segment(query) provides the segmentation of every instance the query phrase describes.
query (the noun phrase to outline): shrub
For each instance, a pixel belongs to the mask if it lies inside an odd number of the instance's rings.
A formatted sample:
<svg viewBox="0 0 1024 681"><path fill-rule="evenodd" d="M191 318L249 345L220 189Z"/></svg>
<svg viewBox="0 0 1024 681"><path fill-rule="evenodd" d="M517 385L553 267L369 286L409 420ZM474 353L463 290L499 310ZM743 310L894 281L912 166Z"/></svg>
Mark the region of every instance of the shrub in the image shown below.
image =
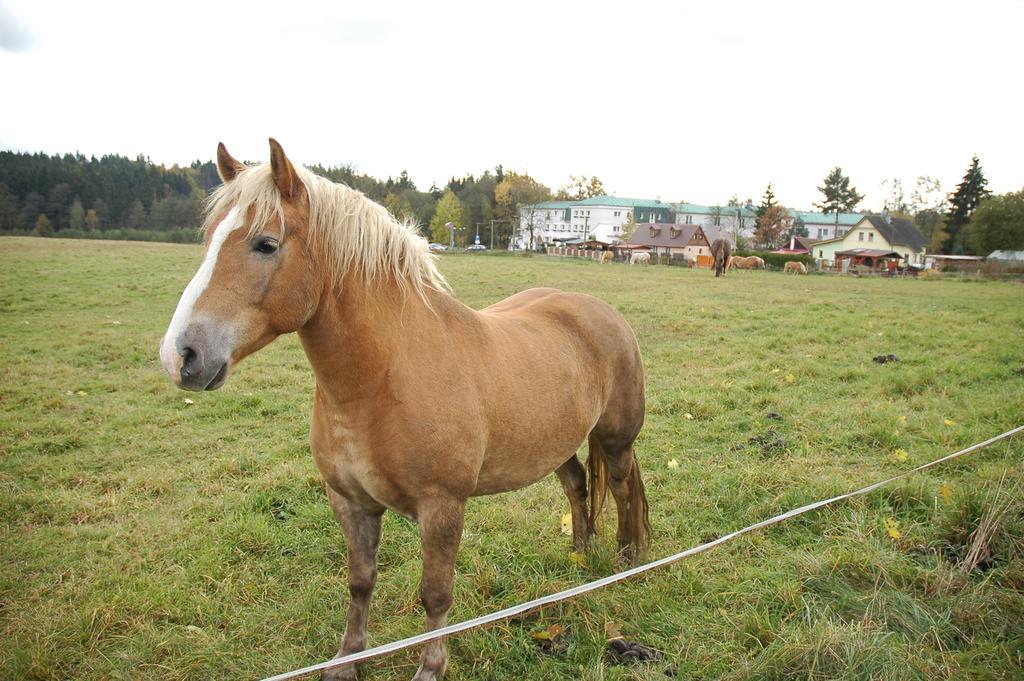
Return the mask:
<svg viewBox="0 0 1024 681"><path fill-rule="evenodd" d="M743 257L756 256L761 257L765 262L767 269L782 269L786 262L792 261L803 262L810 270L816 265L816 261L811 255L804 255L784 254L761 251L743 251L737 250L735 254Z"/></svg>

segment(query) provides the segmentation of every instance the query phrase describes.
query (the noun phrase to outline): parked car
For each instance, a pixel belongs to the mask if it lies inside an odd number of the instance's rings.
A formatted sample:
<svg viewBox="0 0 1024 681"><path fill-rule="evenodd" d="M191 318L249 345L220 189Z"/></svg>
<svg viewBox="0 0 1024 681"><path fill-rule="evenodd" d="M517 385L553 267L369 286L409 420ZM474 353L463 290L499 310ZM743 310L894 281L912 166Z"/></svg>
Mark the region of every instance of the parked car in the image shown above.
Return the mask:
<svg viewBox="0 0 1024 681"><path fill-rule="evenodd" d="M466 249L467 252L482 251L486 250L486 246L479 244L471 244Z"/></svg>
<svg viewBox="0 0 1024 681"><path fill-rule="evenodd" d="M444 252L449 248L443 244L434 242L436 243L431 243L427 246L431 252L438 253Z"/></svg>

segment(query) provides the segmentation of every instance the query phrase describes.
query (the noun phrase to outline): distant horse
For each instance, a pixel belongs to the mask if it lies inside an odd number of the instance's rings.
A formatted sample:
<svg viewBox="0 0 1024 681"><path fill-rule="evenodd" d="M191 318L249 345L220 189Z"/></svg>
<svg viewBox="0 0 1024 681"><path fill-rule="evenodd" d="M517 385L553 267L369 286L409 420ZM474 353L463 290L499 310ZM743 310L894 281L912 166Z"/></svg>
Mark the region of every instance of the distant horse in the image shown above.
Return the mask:
<svg viewBox="0 0 1024 681"><path fill-rule="evenodd" d="M733 256L730 261L729 265L729 269L765 269L765 264L763 259L757 256L741 257L743 256Z"/></svg>
<svg viewBox="0 0 1024 681"><path fill-rule="evenodd" d="M792 272L798 274L807 274L807 269L803 262L796 261L787 261L784 266L784 273Z"/></svg>
<svg viewBox="0 0 1024 681"><path fill-rule="evenodd" d="M630 265L638 264L645 265L649 265L651 256L649 252L638 252L632 254L630 258Z"/></svg>
<svg viewBox="0 0 1024 681"><path fill-rule="evenodd" d="M723 276L732 256L732 245L727 239L719 238L713 241L710 248L711 254L714 258L715 264L715 277Z"/></svg>
<svg viewBox="0 0 1024 681"><path fill-rule="evenodd" d="M355 191L294 166L271 138L271 163L247 168L219 145L217 163L223 183L212 195L205 216L205 255L197 273L185 289L160 347L161 364L179 388L210 391L223 386L233 365L283 334L297 331L316 378L310 443L331 506L343 529L348 547L349 610L339 656L365 649L371 592L375 583L382 514L388 508L419 523L423 557L421 596L428 630L446 624L467 498L522 488L555 471L571 505L574 550L584 551L610 488L618 509L617 541L624 557L634 559L649 540L648 506L633 446L645 418L644 374L636 336L626 321L608 304L587 295L540 288L524 291L477 312L453 298L415 226L397 223L387 210ZM426 643L414 680L435 680L445 672L448 656L444 642ZM356 679L355 667L346 664L325 674L328 679ZM570 362L538 363L534 352L539 346ZM585 439L589 445L589 477L575 453Z"/></svg>
<svg viewBox="0 0 1024 681"><path fill-rule="evenodd" d="M605 251L601 257L601 263L611 263L614 258L614 253L611 251Z"/></svg>

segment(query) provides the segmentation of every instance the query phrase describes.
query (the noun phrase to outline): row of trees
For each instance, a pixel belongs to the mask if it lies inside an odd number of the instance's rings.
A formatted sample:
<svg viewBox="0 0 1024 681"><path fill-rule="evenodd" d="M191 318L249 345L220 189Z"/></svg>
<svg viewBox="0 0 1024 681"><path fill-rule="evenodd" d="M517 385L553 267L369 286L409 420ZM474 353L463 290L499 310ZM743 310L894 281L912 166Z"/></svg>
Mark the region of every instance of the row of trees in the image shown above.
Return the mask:
<svg viewBox="0 0 1024 681"><path fill-rule="evenodd" d="M120 156L86 157L80 154L51 155L0 151L0 232L34 231L44 236L67 230L90 232L134 230L170 231L195 228L199 222L203 198L220 182L214 163L197 161L187 167L155 165L143 156L132 159ZM383 181L355 171L351 166L326 167L310 166L310 170L329 179L347 184L386 206L398 218L419 224L428 238L447 243L450 234L447 224L456 225L455 235L460 244L468 242L477 229L489 236L494 233L497 245L505 246L519 222L520 207L554 198L581 199L604 193L603 185L597 177L572 176L567 184L555 192L524 173L506 172L501 164L476 176L452 177L442 189L435 185L422 192L405 171Z"/></svg>
<svg viewBox="0 0 1024 681"><path fill-rule="evenodd" d="M986 255L996 249L1024 249L1024 191L993 197L987 189L987 182L977 157L973 157L964 177L953 193L945 195L937 179L927 176L918 177L914 188L907 193L900 179L886 180L883 184L886 190L882 211L912 221L930 242L929 252ZM772 249L784 244L793 236L809 236L799 217L793 218L789 210L779 205L769 182L761 203L755 210L756 219L755 246ZM819 190L824 198L814 206L826 214L834 214L837 226L840 214L856 211L863 198L839 166L828 174Z"/></svg>
<svg viewBox="0 0 1024 681"><path fill-rule="evenodd" d="M214 163L196 161L187 167L154 165L145 157L62 155L31 154L0 151L0 232L34 230L43 236L67 230L94 232L115 229L170 231L194 229L198 223L203 199L219 182ZM504 248L519 224L521 208L551 199L580 200L606 193L598 177L574 176L556 192L524 173L508 172L500 165L477 176L452 177L445 186L419 190L406 171L383 181L355 171L351 166L311 166L311 171L353 187L386 206L396 217L417 223L431 240L447 243L452 236L464 246L477 232ZM912 220L931 242L930 252L986 254L995 248L1024 248L1024 227L1018 222L1020 193L991 198L980 163L975 156L956 191L946 197L937 179L919 176L913 189L906 191L899 179L885 181L884 211ZM740 215L753 209L756 219L755 247L776 248L795 236L808 236L807 228L779 203L769 183L759 206L733 196L725 206L717 206L718 222L735 221L738 228ZM854 212L864 198L838 166L818 186L823 198L814 207L837 218L841 212ZM532 219L525 220L532 233Z"/></svg>

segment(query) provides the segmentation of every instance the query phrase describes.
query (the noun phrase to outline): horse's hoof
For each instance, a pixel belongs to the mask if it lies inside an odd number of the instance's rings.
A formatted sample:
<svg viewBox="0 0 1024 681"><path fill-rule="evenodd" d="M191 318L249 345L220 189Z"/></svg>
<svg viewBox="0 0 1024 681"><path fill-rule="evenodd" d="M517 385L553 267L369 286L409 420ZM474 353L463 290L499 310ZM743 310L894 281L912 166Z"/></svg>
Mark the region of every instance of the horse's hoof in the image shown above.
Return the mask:
<svg viewBox="0 0 1024 681"><path fill-rule="evenodd" d="M346 665L325 671L322 676L322 681L357 681L358 678L357 671L354 665Z"/></svg>
<svg viewBox="0 0 1024 681"><path fill-rule="evenodd" d="M439 681L444 675L447 669L447 660L445 660L442 665L440 670L433 668L428 668L421 664L412 680L413 681Z"/></svg>

